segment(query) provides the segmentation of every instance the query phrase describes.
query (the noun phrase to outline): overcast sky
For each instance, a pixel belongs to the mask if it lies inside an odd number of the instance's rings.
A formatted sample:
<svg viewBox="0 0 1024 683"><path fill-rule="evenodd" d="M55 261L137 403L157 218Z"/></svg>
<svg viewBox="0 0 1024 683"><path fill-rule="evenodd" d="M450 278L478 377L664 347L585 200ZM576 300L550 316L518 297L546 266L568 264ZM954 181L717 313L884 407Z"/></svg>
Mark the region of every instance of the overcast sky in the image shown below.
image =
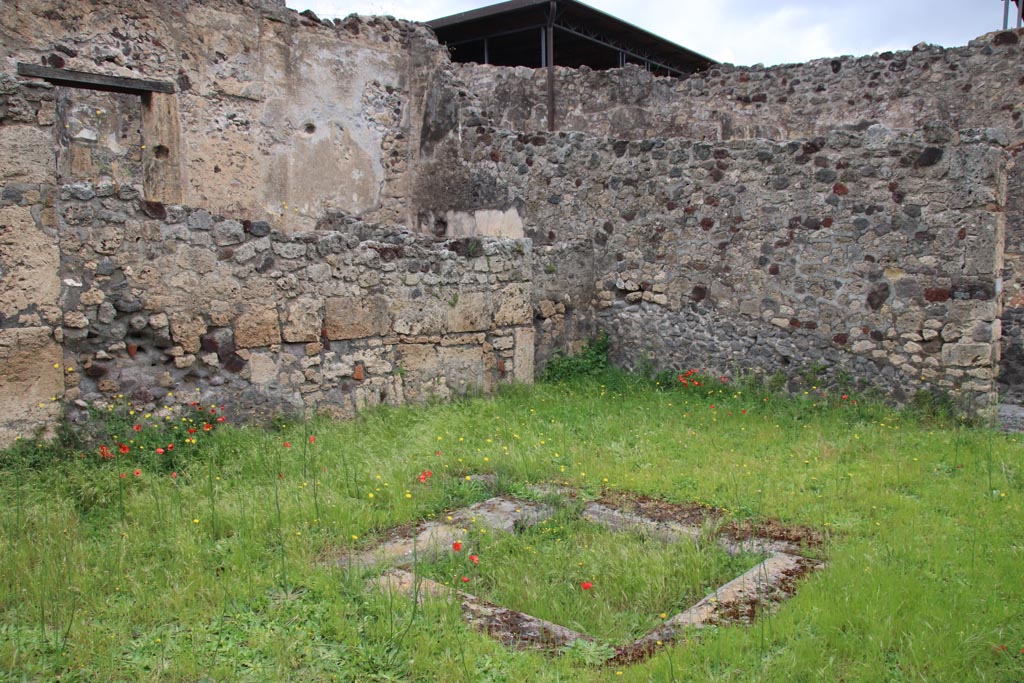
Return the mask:
<svg viewBox="0 0 1024 683"><path fill-rule="evenodd" d="M714 59L743 65L788 63L839 55L863 55L886 50L908 49L921 42L950 46L964 45L974 37L1002 28L1003 0L672 0L666 3L649 0L585 0L590 5ZM391 15L411 20L424 21L493 4L492 0L287 0L288 6L298 10L311 9L322 17L344 17L351 13Z"/></svg>

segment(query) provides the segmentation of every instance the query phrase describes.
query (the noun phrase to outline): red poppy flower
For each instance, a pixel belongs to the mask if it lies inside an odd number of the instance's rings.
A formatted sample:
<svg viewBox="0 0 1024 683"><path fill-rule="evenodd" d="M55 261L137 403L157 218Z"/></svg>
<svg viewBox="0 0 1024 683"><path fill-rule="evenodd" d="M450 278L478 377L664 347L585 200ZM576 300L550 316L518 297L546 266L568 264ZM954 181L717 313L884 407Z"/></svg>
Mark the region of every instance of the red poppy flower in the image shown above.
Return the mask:
<svg viewBox="0 0 1024 683"><path fill-rule="evenodd" d="M584 591L589 590L593 587L593 583L589 581L583 581L585 582L581 582L580 586Z"/></svg>
<svg viewBox="0 0 1024 683"><path fill-rule="evenodd" d="M226 419L227 418L223 416L219 416L216 421L219 423L223 423Z"/></svg>
<svg viewBox="0 0 1024 683"><path fill-rule="evenodd" d="M714 410L718 407L714 404L710 404L710 409Z"/></svg>
<svg viewBox="0 0 1024 683"><path fill-rule="evenodd" d="M119 444L119 452L122 454L127 454L130 452L130 448L128 445L124 444Z"/></svg>
<svg viewBox="0 0 1024 683"><path fill-rule="evenodd" d="M133 473L135 477L141 476L142 472L140 469L135 469Z"/></svg>
<svg viewBox="0 0 1024 683"><path fill-rule="evenodd" d="M156 453L161 455L165 452L163 448L156 448L155 451Z"/></svg>
<svg viewBox="0 0 1024 683"><path fill-rule="evenodd" d="M291 446L290 442L286 441L283 444L284 448L290 448Z"/></svg>
<svg viewBox="0 0 1024 683"><path fill-rule="evenodd" d="M132 428L135 432L139 432L142 430L142 426L139 424L135 424Z"/></svg>
<svg viewBox="0 0 1024 683"><path fill-rule="evenodd" d="M421 473L422 474L418 475L418 479L421 483L425 483L427 478L425 474Z"/></svg>
<svg viewBox="0 0 1024 683"><path fill-rule="evenodd" d="M462 575L461 580L464 583L468 583L470 580L470 578Z"/></svg>
<svg viewBox="0 0 1024 683"><path fill-rule="evenodd" d="M436 450L435 452L435 456L440 456L442 455L442 451L440 450Z"/></svg>
<svg viewBox="0 0 1024 683"><path fill-rule="evenodd" d="M462 550L462 544L460 541L456 541L452 543L452 547L455 552L458 552Z"/></svg>
<svg viewBox="0 0 1024 683"><path fill-rule="evenodd" d="M171 451L175 448L174 447L173 443L169 444L168 444L166 448L167 451Z"/></svg>
<svg viewBox="0 0 1024 683"><path fill-rule="evenodd" d="M841 397L842 400L848 400L848 395L844 394Z"/></svg>
<svg viewBox="0 0 1024 683"><path fill-rule="evenodd" d="M126 478L126 473L122 472L121 472L119 476L120 476L121 480L122 479Z"/></svg>
<svg viewBox="0 0 1024 683"><path fill-rule="evenodd" d="M173 479L175 479L179 476L178 475L176 471L174 471L170 473L170 477Z"/></svg>
<svg viewBox="0 0 1024 683"><path fill-rule="evenodd" d="M469 561L473 563L474 564L479 564L479 559L477 555L473 554L469 555L468 556Z"/></svg>
<svg viewBox="0 0 1024 683"><path fill-rule="evenodd" d="M106 445L100 445L99 452L102 458L106 459L110 459L114 457L114 455Z"/></svg>
<svg viewBox="0 0 1024 683"><path fill-rule="evenodd" d="M190 428L187 430L190 435L195 434L198 430L195 428Z"/></svg>
<svg viewBox="0 0 1024 683"><path fill-rule="evenodd" d="M741 414L746 415L744 414L748 414L747 413L746 409L741 409Z"/></svg>
<svg viewBox="0 0 1024 683"><path fill-rule="evenodd" d="M309 442L310 444L314 444L315 442L315 435L310 435L309 438Z"/></svg>

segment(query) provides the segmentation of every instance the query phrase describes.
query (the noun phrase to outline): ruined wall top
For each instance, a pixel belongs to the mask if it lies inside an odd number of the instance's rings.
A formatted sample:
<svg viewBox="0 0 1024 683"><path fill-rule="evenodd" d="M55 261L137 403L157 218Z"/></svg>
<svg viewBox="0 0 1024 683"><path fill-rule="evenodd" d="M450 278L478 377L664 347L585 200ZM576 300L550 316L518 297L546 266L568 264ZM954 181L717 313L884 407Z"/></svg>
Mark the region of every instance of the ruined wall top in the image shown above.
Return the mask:
<svg viewBox="0 0 1024 683"><path fill-rule="evenodd" d="M1023 110L1018 93L1024 78L1024 62L1021 58L1023 32L1008 31L987 34L963 47L946 48L922 43L911 50L858 57L845 56L770 67L720 65L682 79L656 77L636 66L608 71L558 68L556 79L556 128L567 131L583 131L620 138L686 137L698 140L757 138L781 140L813 137L844 128L864 129L875 122L890 128L915 129L936 120L957 129L1000 126L1018 138ZM546 72L519 67L459 65L456 73L476 99L477 113L497 126L525 133L547 128Z"/></svg>

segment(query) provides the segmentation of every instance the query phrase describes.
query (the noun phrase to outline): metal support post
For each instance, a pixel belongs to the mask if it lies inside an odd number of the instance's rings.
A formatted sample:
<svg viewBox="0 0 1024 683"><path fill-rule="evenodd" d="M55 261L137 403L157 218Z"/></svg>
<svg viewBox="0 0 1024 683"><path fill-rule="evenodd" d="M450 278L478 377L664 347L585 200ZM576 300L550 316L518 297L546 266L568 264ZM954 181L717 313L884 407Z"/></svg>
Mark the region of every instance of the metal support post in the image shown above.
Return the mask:
<svg viewBox="0 0 1024 683"><path fill-rule="evenodd" d="M548 131L555 131L555 69L554 46L554 29L557 0L551 0L549 4L549 11L546 35L546 50L548 63L547 84Z"/></svg>

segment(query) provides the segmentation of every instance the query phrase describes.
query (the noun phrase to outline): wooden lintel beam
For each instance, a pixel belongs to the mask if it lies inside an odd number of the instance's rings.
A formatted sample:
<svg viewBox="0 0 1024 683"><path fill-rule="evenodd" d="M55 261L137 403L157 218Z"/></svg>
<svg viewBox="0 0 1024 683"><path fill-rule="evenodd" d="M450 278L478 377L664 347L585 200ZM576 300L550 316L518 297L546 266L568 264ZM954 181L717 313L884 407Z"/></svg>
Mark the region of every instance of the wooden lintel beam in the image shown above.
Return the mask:
<svg viewBox="0 0 1024 683"><path fill-rule="evenodd" d="M54 68L19 62L16 67L19 76L42 78L55 85L144 96L154 92L161 93L175 93L175 85L169 82L120 77Z"/></svg>

